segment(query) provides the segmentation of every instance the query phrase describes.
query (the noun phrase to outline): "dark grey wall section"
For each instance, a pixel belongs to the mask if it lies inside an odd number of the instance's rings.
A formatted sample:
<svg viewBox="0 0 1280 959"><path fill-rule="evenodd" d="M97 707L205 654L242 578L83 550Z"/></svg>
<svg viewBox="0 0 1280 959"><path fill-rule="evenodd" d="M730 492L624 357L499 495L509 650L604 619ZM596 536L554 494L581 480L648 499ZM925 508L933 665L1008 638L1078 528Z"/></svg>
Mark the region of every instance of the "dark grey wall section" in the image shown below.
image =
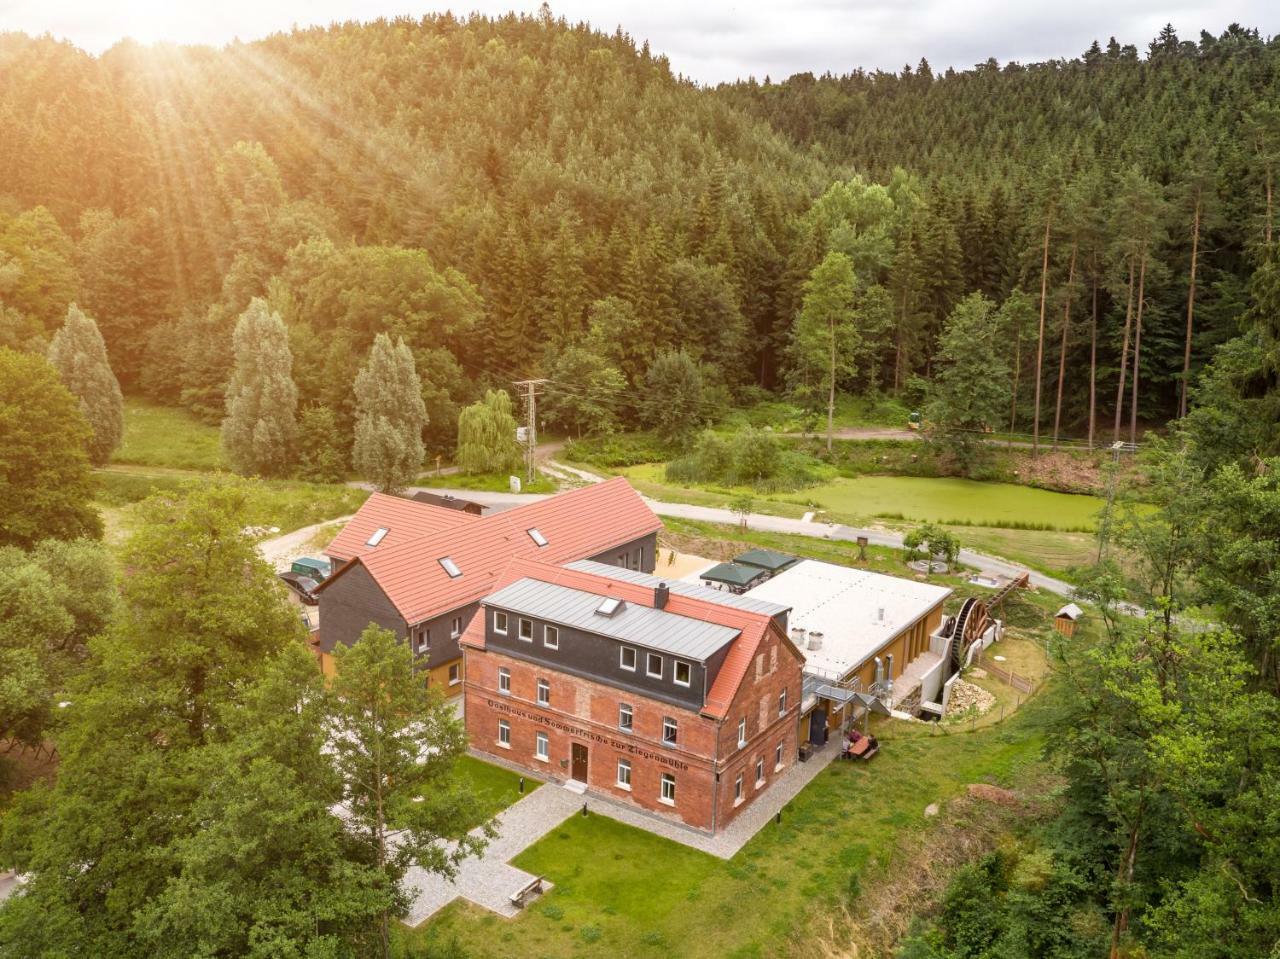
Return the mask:
<svg viewBox="0 0 1280 959"><path fill-rule="evenodd" d="M358 564L319 593L320 631L320 649L330 653L339 642L353 646L363 630L371 623L393 630L402 640L407 634L407 626L394 606L364 567Z"/></svg>
<svg viewBox="0 0 1280 959"><path fill-rule="evenodd" d="M518 639L519 613L508 610L508 630L506 635L496 633L493 624L494 607L486 607L486 646L517 658L537 663L544 663L550 668L695 710L702 707L708 686L706 665L698 661L663 653L663 674L661 680L646 675L646 658L650 650L636 645L637 667L633 673L620 667L620 650L626 643L607 637L564 626L559 627L559 646L555 649L545 647L543 640L543 628L548 622L528 616L533 624L533 642ZM674 683L674 663L678 659L691 665L691 682L689 688ZM722 663L725 651L717 652Z"/></svg>
<svg viewBox="0 0 1280 959"><path fill-rule="evenodd" d="M644 536L604 552L585 558L599 563L638 570L652 574L656 565L657 532Z"/></svg>
<svg viewBox="0 0 1280 959"><path fill-rule="evenodd" d="M426 661L428 667L433 668L460 658L461 652L457 639L451 635L453 618L460 617L462 630L466 630L478 608L477 602L465 606L429 620L413 628L412 632L417 635L420 630L430 630L429 649L420 654Z"/></svg>

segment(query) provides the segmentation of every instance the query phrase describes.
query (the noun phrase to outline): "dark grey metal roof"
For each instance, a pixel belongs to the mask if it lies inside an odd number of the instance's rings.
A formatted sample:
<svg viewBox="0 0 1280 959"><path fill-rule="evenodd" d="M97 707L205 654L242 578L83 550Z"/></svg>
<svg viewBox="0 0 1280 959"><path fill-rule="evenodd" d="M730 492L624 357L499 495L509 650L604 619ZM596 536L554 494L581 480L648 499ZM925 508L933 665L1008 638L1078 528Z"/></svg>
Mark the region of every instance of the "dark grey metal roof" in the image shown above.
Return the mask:
<svg viewBox="0 0 1280 959"><path fill-rule="evenodd" d="M795 563L798 559L793 556L762 548L754 548L734 558L735 563L757 567L774 573Z"/></svg>
<svg viewBox="0 0 1280 959"><path fill-rule="evenodd" d="M561 625L605 636L643 647L703 662L739 635L739 630L625 601L611 616L596 613L608 596L544 582L525 577L486 597L487 604Z"/></svg>
<svg viewBox="0 0 1280 959"><path fill-rule="evenodd" d="M588 560L566 563L568 568L622 581L653 587L665 582L671 592L724 606L767 615L772 617L788 612L790 607L768 601L731 593L680 580L665 580L654 575Z"/></svg>

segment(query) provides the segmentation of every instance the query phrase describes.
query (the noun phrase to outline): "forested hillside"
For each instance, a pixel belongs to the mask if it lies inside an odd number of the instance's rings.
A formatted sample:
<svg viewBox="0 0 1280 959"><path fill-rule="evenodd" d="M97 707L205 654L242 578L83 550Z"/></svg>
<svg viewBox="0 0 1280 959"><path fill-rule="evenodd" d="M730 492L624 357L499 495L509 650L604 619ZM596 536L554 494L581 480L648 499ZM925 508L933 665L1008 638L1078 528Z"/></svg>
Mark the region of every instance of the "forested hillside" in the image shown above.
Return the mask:
<svg viewBox="0 0 1280 959"><path fill-rule="evenodd" d="M821 169L766 128L673 76L666 62L622 35L607 36L542 17L466 21L446 17L314 29L224 49L115 47L97 60L64 43L15 35L0 37L0 194L0 252L13 279L0 281L11 341L23 342L51 332L72 298L99 320L125 389L141 389L218 417L230 361L230 327L253 295L266 294L291 326L301 401L331 404L344 415L356 365L380 329L405 335L435 403L431 419L450 440L456 403L472 398L477 378L507 379L539 369L545 350L581 334L590 315L617 326L643 368L657 346L683 344L737 385L757 375L753 329L768 334L785 322L775 301L792 222L824 184Z"/></svg>
<svg viewBox="0 0 1280 959"><path fill-rule="evenodd" d="M595 406L597 424L645 422L636 395L661 352L683 348L702 369L708 411L749 396L753 385L787 390L819 409L828 388L895 391L916 406L935 367L948 318L966 296L978 292L1004 308L991 321L1012 401L1004 424L1016 431L1128 437L1180 414L1190 399L1183 389L1223 343L1248 327L1249 281L1271 235L1274 168L1280 156L1280 46L1240 27L1187 44L1166 29L1143 55L1114 41L1072 60L932 73L926 62L905 71L699 89L631 39L557 21L545 11L537 17L402 20L307 29L220 49L118 45L98 58L48 38L0 35L0 304L4 344L41 348L73 300L99 324L122 387L220 419L232 360L231 328L254 296L264 296L288 327L301 409L325 406L350 444L353 380L378 331L405 337L422 378L430 447L451 450L459 407L517 376L552 375L552 398ZM839 358L823 369L822 321L800 310L826 256L825 284L852 321Z"/></svg>
<svg viewBox="0 0 1280 959"><path fill-rule="evenodd" d="M1182 411L1184 369L1194 376L1219 343L1236 335L1259 248L1272 241L1274 183L1280 154L1280 44L1234 25L1218 38L1203 32L1198 42L1183 41L1168 27L1143 52L1112 39L1074 59L1032 64L986 62L968 70L934 74L926 60L897 74L859 71L840 76L797 75L782 83L748 81L720 89L722 98L763 118L836 169L847 168L882 182L902 167L918 178L922 203L900 246L892 282L904 305L899 337L926 345L909 368L928 363L928 346L949 307L974 289L1000 300L1017 286L1046 301L1045 391L1054 390L1065 345L1067 417L1078 425L1087 412L1094 321L1099 404L1113 407L1128 342L1128 362L1139 367L1141 391L1134 391L1139 418L1160 421Z"/></svg>

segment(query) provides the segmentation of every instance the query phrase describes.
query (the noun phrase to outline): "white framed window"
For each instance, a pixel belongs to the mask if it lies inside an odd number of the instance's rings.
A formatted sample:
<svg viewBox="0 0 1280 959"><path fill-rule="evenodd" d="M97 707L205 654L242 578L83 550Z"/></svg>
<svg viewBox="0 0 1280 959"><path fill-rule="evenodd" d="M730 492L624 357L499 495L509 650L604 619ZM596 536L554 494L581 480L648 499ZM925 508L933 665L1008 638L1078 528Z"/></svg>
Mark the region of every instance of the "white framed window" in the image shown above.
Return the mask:
<svg viewBox="0 0 1280 959"><path fill-rule="evenodd" d="M674 660L673 679L675 684L687 687L691 685L691 667L689 663L679 660Z"/></svg>
<svg viewBox="0 0 1280 959"><path fill-rule="evenodd" d="M779 743L775 749L775 771L780 770L783 765L783 744Z"/></svg>
<svg viewBox="0 0 1280 959"><path fill-rule="evenodd" d="M429 652L430 648L430 629L424 628L419 628L416 632L414 647L413 652L418 653Z"/></svg>
<svg viewBox="0 0 1280 959"><path fill-rule="evenodd" d="M459 616L452 619L451 628L451 637L456 639L463 633L463 618Z"/></svg>
<svg viewBox="0 0 1280 959"><path fill-rule="evenodd" d="M734 784L734 804L737 805L743 801L743 775L739 772Z"/></svg>
<svg viewBox="0 0 1280 959"><path fill-rule="evenodd" d="M663 657L654 653L648 653L646 661L646 675L655 678L661 678L663 674Z"/></svg>
<svg viewBox="0 0 1280 959"><path fill-rule="evenodd" d="M620 649L620 668L631 671L635 671L637 667L637 652L635 648L623 645Z"/></svg>
<svg viewBox="0 0 1280 959"><path fill-rule="evenodd" d="M678 739L678 728L677 719L670 717L664 717L663 722L663 740L664 744L673 745L677 743Z"/></svg>
<svg viewBox="0 0 1280 959"><path fill-rule="evenodd" d="M538 528L528 528L527 533L532 541L540 548L544 547L548 545L548 541Z"/></svg>
<svg viewBox="0 0 1280 959"><path fill-rule="evenodd" d="M548 706L550 702L550 685L548 681L540 678L537 682L537 703L542 706Z"/></svg>
<svg viewBox="0 0 1280 959"><path fill-rule="evenodd" d="M780 717L785 716L787 708L787 691L785 688L779 693L778 706L778 714Z"/></svg>
<svg viewBox="0 0 1280 959"><path fill-rule="evenodd" d="M461 665L458 661L449 665L448 676L448 682L450 686L456 685L461 682Z"/></svg>
<svg viewBox="0 0 1280 959"><path fill-rule="evenodd" d="M544 628L544 646L548 648L558 649L559 641L559 632L557 626L546 625Z"/></svg>
<svg viewBox="0 0 1280 959"><path fill-rule="evenodd" d="M740 719L738 726L738 747L741 748L745 747L747 740L747 722L745 717Z"/></svg>
<svg viewBox="0 0 1280 959"><path fill-rule="evenodd" d="M756 767L756 787L759 788L765 783L764 761L763 756L757 760Z"/></svg>
<svg viewBox="0 0 1280 959"><path fill-rule="evenodd" d="M498 610L494 612L493 627L496 634L506 635L508 630L508 617L506 612Z"/></svg>
<svg viewBox="0 0 1280 959"><path fill-rule="evenodd" d="M378 527L371 535L366 542L366 547L377 547L389 531L386 527Z"/></svg>
<svg viewBox="0 0 1280 959"><path fill-rule="evenodd" d="M528 642L532 642L533 638L533 624L531 620L524 618L519 618L519 638L523 641Z"/></svg>
<svg viewBox="0 0 1280 959"><path fill-rule="evenodd" d="M631 764L629 760L619 758L617 768L617 775L616 784L618 787L629 791L631 788Z"/></svg>
<svg viewBox="0 0 1280 959"><path fill-rule="evenodd" d="M509 749L511 744L510 725L509 721L502 719L498 720L498 745Z"/></svg>
<svg viewBox="0 0 1280 959"><path fill-rule="evenodd" d="M675 805L676 799L676 783L674 775L667 773L663 773L661 777L661 784L659 801L669 805Z"/></svg>
<svg viewBox="0 0 1280 959"><path fill-rule="evenodd" d="M549 760L549 738L547 734L539 731L536 735L535 758L545 761Z"/></svg>
<svg viewBox="0 0 1280 959"><path fill-rule="evenodd" d="M462 574L460 569L450 557L443 557L438 560L440 565L450 578L459 578Z"/></svg>
<svg viewBox="0 0 1280 959"><path fill-rule="evenodd" d="M633 711L631 705L624 703L619 703L618 726L622 731L629 732L633 731Z"/></svg>
<svg viewBox="0 0 1280 959"><path fill-rule="evenodd" d="M505 667L500 667L498 671L498 687L501 695L511 695L511 677L510 670Z"/></svg>

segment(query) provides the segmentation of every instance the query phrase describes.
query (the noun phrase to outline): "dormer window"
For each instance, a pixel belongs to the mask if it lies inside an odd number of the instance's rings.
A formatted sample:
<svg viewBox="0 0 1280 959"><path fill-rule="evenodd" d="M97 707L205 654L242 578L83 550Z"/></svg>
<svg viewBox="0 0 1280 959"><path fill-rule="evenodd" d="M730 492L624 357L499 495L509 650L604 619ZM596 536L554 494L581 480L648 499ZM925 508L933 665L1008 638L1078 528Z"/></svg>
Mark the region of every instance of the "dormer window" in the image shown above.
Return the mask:
<svg viewBox="0 0 1280 959"><path fill-rule="evenodd" d="M366 547L375 547L379 545L388 532L388 528L382 527L376 529L366 542Z"/></svg>
<svg viewBox="0 0 1280 959"><path fill-rule="evenodd" d="M548 541L542 533L536 528L528 528L527 533L534 543L540 548L548 546Z"/></svg>
<svg viewBox="0 0 1280 959"><path fill-rule="evenodd" d="M461 571L451 558L446 556L438 560L440 565L450 578L457 578L463 575Z"/></svg>

